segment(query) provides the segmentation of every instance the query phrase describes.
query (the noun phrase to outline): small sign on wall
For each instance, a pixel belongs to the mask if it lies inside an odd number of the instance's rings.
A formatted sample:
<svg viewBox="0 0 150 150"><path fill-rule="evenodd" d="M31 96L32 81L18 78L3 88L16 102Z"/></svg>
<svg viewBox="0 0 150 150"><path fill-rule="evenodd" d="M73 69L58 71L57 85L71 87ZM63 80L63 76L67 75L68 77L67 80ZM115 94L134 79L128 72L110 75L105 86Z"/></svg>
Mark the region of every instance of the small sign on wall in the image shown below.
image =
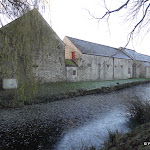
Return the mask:
<svg viewBox="0 0 150 150"><path fill-rule="evenodd" d="M16 89L17 87L17 83L16 79L3 79L3 80L2 88L5 89Z"/></svg>

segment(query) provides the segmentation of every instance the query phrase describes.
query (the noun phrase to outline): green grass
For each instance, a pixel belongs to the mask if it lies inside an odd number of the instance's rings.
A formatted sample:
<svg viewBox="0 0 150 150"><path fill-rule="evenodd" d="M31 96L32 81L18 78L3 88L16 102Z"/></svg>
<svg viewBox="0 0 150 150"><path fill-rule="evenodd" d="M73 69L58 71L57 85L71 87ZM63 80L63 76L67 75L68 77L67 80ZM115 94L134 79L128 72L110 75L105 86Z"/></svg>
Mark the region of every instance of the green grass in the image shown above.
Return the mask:
<svg viewBox="0 0 150 150"><path fill-rule="evenodd" d="M69 59L65 59L65 62L66 66L76 66L77 68L77 64L74 62L72 61L74 60Z"/></svg>
<svg viewBox="0 0 150 150"><path fill-rule="evenodd" d="M56 94L58 94L70 92L75 92L79 90L91 90L98 89L104 87L111 87L115 86L116 83L119 83L120 85L128 83L143 81L147 81L150 80L150 79L147 79L141 78L139 79L131 79L117 80L101 81L96 81L80 82L68 82L52 83L46 83L42 85L39 85L39 91L43 91L43 93L50 93L51 95Z"/></svg>
<svg viewBox="0 0 150 150"><path fill-rule="evenodd" d="M82 95L91 94L102 92L107 92L122 88L129 87L130 85L130 83L136 83L141 82L150 81L150 79L140 78L136 79L128 79L118 80L100 81L96 81L78 82L65 82L47 83L38 85L38 93L35 97L35 98L30 101L23 102L25 103L23 104L28 104L45 102L57 100L70 97ZM5 102L7 98L11 100L6 107L13 107L11 106L17 107L21 105L14 105L14 102L12 102L12 98L10 99L10 98L8 94L8 90L2 91L4 90L0 91L0 97L2 97L2 102L1 104L4 108L6 104ZM13 92L12 93L13 95Z"/></svg>

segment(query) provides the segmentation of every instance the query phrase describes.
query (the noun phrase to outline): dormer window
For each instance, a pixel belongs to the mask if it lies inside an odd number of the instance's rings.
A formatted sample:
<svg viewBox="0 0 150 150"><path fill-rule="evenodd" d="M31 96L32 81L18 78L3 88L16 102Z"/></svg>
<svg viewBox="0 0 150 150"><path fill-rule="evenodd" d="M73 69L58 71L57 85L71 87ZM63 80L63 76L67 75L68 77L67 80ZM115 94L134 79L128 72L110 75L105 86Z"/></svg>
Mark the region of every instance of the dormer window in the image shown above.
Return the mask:
<svg viewBox="0 0 150 150"><path fill-rule="evenodd" d="M75 59L75 52L72 52L72 59Z"/></svg>

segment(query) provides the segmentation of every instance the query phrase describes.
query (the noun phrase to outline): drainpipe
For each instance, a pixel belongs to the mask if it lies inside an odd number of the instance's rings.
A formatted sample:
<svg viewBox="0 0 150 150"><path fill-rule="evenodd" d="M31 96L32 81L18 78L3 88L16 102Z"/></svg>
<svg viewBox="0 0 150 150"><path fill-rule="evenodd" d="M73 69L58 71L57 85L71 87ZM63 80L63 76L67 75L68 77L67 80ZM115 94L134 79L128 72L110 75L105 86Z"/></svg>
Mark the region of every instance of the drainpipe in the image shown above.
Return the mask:
<svg viewBox="0 0 150 150"><path fill-rule="evenodd" d="M114 71L115 67L114 62L114 57L113 60L113 79L115 79L114 75L115 69Z"/></svg>

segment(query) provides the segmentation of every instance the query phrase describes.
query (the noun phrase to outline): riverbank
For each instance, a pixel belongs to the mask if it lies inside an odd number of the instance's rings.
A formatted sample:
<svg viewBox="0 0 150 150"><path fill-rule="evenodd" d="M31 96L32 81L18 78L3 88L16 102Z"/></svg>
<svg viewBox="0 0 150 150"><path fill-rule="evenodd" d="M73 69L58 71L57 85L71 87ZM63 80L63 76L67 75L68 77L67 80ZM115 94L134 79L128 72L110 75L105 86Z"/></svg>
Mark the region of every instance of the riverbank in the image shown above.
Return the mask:
<svg viewBox="0 0 150 150"><path fill-rule="evenodd" d="M100 93L106 93L117 90L133 86L150 82L150 79L140 78L136 79L130 79L118 80L104 81L100 81L80 82L70 82L52 83L48 83L40 85L39 85L38 89L38 93L36 97L36 98L29 102L24 103L27 104L34 104L46 102L50 102L68 98L93 94ZM13 100L14 95L14 91L12 90L3 90L1 91L0 92L0 108L6 108L17 107L22 106L22 104L16 103L15 104Z"/></svg>
<svg viewBox="0 0 150 150"><path fill-rule="evenodd" d="M28 149L35 150L45 150L52 149L56 150L59 145L58 150L60 150L59 147L66 147L63 149L68 150L67 146L71 148L71 143L76 147L79 143L83 142L89 144L91 140L98 144L96 146L102 145L102 142L107 132L108 128L115 129L111 126L119 127L124 130L124 124L125 106L126 100L136 97L148 99L150 98L150 83L148 84L140 85L125 89L107 93L108 94L95 94L84 96L75 97L58 101L37 104L31 105L27 105L23 107L18 108L0 109L0 150L24 150ZM119 124L116 125L117 120ZM70 135L72 138L71 140Z"/></svg>
<svg viewBox="0 0 150 150"><path fill-rule="evenodd" d="M116 110L114 107L120 108L120 110L123 110L123 106L122 104L124 100L124 96L123 95L127 96L128 91L118 91L116 92L111 92L107 94L96 94L84 96L75 97L58 101L43 103L31 105L27 105L23 107L18 108L0 109L0 150L24 150L28 149L33 150L46 150L50 149L56 150L54 146L57 146L57 142L60 141L63 136L72 129L75 129L79 127L89 123L93 120L97 120L99 117L103 117L112 110ZM74 139L78 139L80 143L81 141L78 137ZM134 92L129 92L132 94ZM68 148L63 148L66 149Z"/></svg>
<svg viewBox="0 0 150 150"><path fill-rule="evenodd" d="M130 131L130 132L123 135L118 136L115 141L111 146L111 147L107 148L107 145L105 145L105 147L101 149L96 149L99 150L149 150L150 148L150 122L148 123L146 123L137 127L133 130Z"/></svg>

